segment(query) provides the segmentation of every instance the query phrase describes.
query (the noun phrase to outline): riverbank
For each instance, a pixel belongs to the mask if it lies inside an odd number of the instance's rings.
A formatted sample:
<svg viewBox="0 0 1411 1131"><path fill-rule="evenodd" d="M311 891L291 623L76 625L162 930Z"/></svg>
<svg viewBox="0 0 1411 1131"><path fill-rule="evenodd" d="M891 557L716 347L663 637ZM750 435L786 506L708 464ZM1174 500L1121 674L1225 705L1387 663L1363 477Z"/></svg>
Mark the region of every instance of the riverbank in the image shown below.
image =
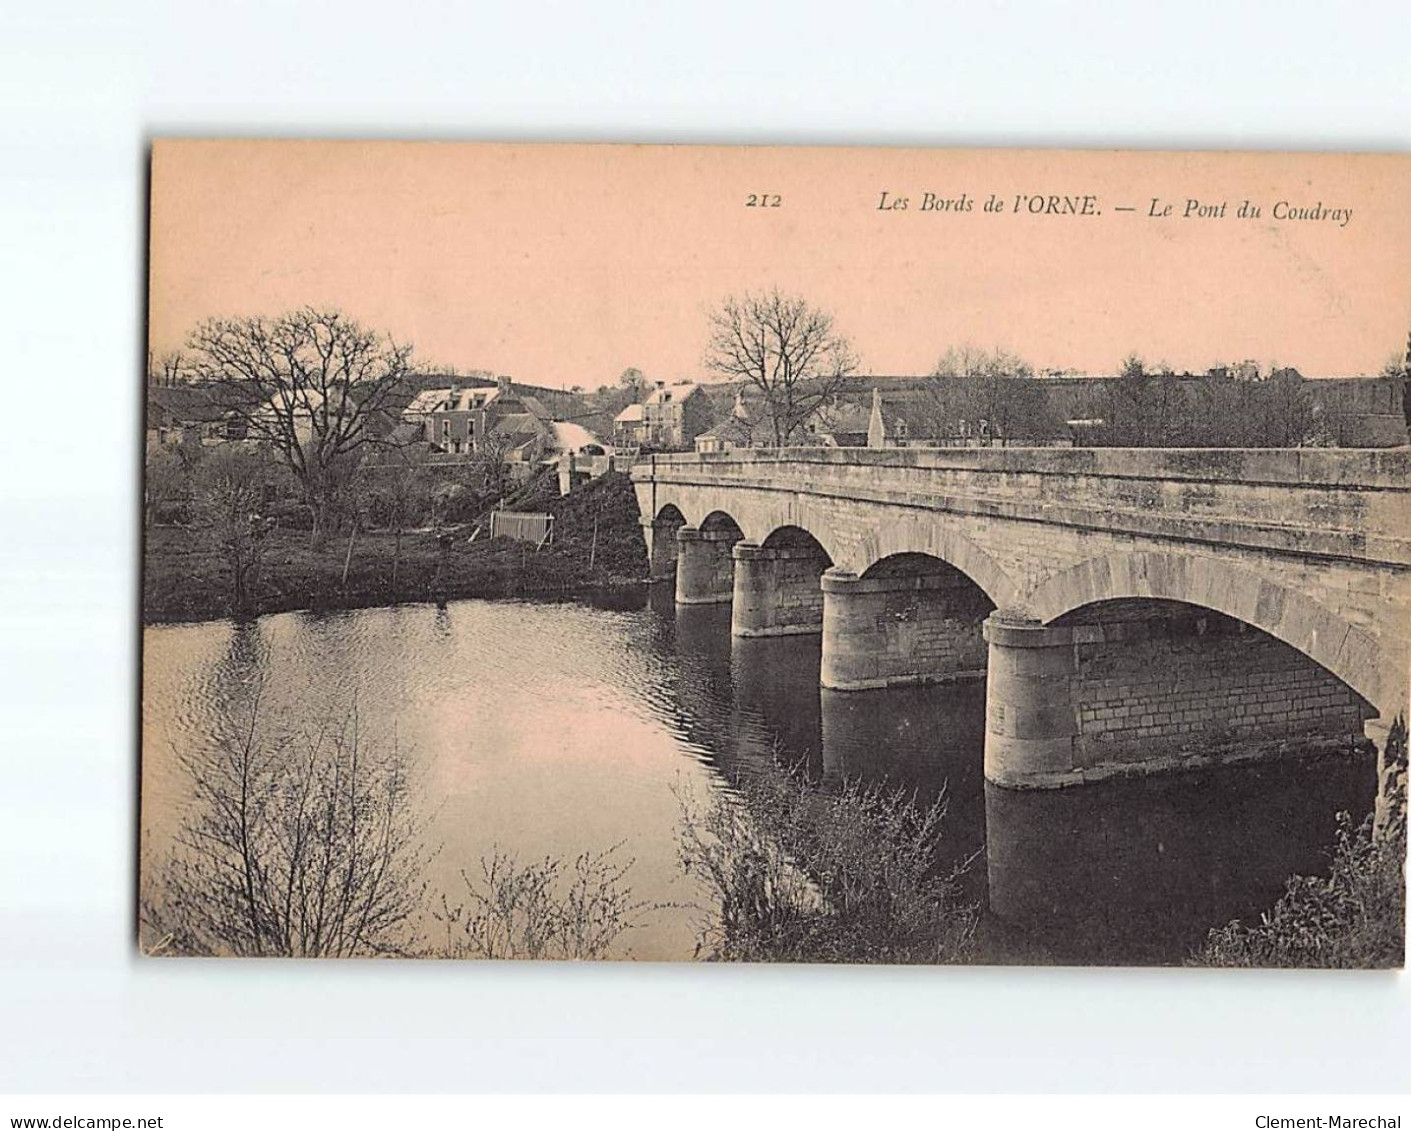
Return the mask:
<svg viewBox="0 0 1411 1131"><path fill-rule="evenodd" d="M311 549L306 531L275 530L264 539L258 576L250 585L244 616L303 609L319 610L360 608L448 599L553 596L641 585L648 571L636 502L627 476L613 474L580 487L569 496L526 500L521 509L542 509L554 515L554 536L543 548L505 538L469 540L476 523L451 531L448 547L433 530L403 532L399 543L393 531L362 531L350 536L332 537L320 550ZM220 619L236 615L230 569L216 530L190 526L153 526L146 532L143 569L143 623L152 624Z"/></svg>

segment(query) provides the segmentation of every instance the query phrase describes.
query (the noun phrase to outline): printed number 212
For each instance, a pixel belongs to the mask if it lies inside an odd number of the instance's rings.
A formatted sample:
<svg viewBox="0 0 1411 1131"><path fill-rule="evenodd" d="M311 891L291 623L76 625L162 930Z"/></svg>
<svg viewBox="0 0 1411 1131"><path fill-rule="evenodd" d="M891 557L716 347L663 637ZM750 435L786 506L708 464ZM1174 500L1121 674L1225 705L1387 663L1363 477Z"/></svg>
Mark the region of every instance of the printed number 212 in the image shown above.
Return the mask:
<svg viewBox="0 0 1411 1131"><path fill-rule="evenodd" d="M782 206L782 197L778 194L748 194L745 206L750 207L777 208Z"/></svg>

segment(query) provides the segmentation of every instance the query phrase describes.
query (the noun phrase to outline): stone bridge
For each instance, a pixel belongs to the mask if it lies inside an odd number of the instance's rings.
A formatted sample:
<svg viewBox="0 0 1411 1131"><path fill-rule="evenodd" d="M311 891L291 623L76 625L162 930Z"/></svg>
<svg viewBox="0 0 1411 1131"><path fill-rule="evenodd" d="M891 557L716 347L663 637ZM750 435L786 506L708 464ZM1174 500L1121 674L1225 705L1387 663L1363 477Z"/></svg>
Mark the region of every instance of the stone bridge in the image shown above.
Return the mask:
<svg viewBox="0 0 1411 1131"><path fill-rule="evenodd" d="M822 632L821 684L843 690L961 679L987 679L986 775L999 785L1053 787L1124 773L1194 766L1382 738L1392 718L1405 712L1411 663L1411 450L1331 450L919 449L800 449L652 456L632 471L654 578L675 577L677 603L733 601L732 632L738 636Z"/></svg>

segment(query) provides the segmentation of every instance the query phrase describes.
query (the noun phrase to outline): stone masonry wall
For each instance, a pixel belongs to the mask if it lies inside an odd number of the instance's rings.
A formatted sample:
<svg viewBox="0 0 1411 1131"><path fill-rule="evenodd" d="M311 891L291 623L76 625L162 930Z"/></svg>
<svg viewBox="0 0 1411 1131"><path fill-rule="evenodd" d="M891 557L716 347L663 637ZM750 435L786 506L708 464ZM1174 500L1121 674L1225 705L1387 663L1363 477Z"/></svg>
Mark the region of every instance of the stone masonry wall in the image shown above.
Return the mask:
<svg viewBox="0 0 1411 1131"><path fill-rule="evenodd" d="M828 562L814 555L801 555L781 556L775 563L775 579L778 591L775 599L776 623L782 625L809 626L821 631L823 604L823 595L820 585L820 577Z"/></svg>
<svg viewBox="0 0 1411 1131"><path fill-rule="evenodd" d="M931 576L859 579L843 583L825 583L824 628L822 683L834 689L853 689L980 678L985 672L988 651L979 626L993 606L969 581Z"/></svg>
<svg viewBox="0 0 1411 1131"><path fill-rule="evenodd" d="M701 531L683 526L677 534L677 548L676 595L678 603L687 604L728 602L732 600L734 585L734 565L731 548L739 538L738 531L718 530Z"/></svg>
<svg viewBox="0 0 1411 1131"><path fill-rule="evenodd" d="M643 518L642 523L649 531L649 578L654 581L661 580L674 580L678 553L677 532L684 523L682 519L663 517L654 520Z"/></svg>
<svg viewBox="0 0 1411 1131"><path fill-rule="evenodd" d="M827 558L814 549L784 548L762 548L754 543L738 542L734 546L735 581L732 629L733 635L745 637L812 633L821 632L823 616L823 597L819 578L829 564Z"/></svg>
<svg viewBox="0 0 1411 1131"><path fill-rule="evenodd" d="M1286 742L1294 746L1311 745L1320 740L1353 741L1362 737L1363 721L1376 713L1346 685L1294 649L1260 631L1215 614L1075 627L1076 674L1072 693L1079 720L1074 761L1080 766L1137 762L1185 753L1218 756L1222 746L1248 749L1251 743Z"/></svg>

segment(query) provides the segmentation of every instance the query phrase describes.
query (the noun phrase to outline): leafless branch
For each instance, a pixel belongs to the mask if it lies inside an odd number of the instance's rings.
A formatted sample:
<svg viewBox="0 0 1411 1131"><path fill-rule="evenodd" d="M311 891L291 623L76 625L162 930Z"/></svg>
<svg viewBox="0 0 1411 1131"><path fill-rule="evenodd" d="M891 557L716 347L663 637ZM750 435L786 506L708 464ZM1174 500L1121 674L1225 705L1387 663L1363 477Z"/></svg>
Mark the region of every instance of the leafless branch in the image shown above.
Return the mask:
<svg viewBox="0 0 1411 1131"><path fill-rule="evenodd" d="M729 379L744 382L762 394L775 445L784 446L798 440L808 420L837 397L847 377L857 369L857 360L847 339L835 330L832 314L810 305L805 299L775 290L727 297L710 317L710 335L704 359L705 367Z"/></svg>

